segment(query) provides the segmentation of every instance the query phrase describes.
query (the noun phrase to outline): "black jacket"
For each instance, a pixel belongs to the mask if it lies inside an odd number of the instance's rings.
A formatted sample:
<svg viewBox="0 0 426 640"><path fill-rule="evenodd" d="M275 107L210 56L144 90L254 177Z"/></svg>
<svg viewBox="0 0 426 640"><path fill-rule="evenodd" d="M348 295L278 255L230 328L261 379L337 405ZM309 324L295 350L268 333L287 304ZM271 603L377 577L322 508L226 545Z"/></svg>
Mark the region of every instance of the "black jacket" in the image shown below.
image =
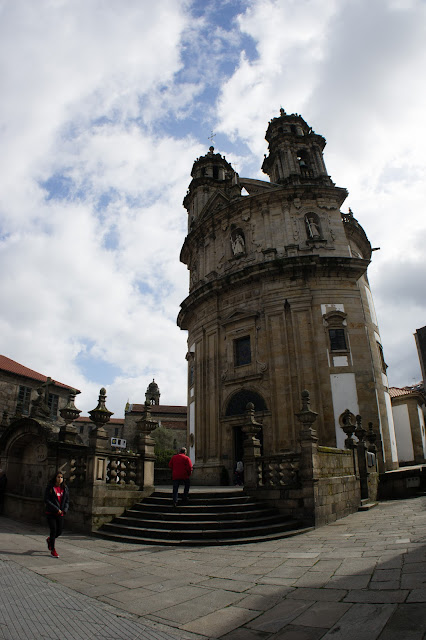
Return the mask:
<svg viewBox="0 0 426 640"><path fill-rule="evenodd" d="M61 499L61 503L59 503L57 496L54 490L54 484L49 484L45 491L44 500L46 508L46 513L50 515L57 515L59 509L65 514L69 508L69 491L67 486L64 486L64 491Z"/></svg>

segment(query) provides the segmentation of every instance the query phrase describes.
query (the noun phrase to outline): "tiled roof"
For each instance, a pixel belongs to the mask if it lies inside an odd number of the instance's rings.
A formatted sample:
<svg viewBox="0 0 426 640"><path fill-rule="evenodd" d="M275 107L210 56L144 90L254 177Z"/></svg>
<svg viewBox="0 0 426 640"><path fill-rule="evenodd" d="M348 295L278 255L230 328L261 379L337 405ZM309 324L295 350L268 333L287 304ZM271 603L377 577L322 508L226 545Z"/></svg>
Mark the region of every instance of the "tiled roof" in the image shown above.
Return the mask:
<svg viewBox="0 0 426 640"><path fill-rule="evenodd" d="M20 364L13 360L2 355L0 355L0 370L17 375L38 381L42 382L46 382L47 378L48 377ZM57 386L62 388L71 389L75 388L57 381L51 381Z"/></svg>
<svg viewBox="0 0 426 640"><path fill-rule="evenodd" d="M416 388L408 387L402 388L390 387L389 389L389 393L391 397L391 398L404 396L408 396L416 394L421 394L421 390Z"/></svg>
<svg viewBox="0 0 426 640"><path fill-rule="evenodd" d="M172 413L177 414L182 414L186 416L187 412L187 406L155 405L150 405L150 412L153 414L161 414L159 413L168 414ZM131 412L145 413L145 404L132 404L131 407Z"/></svg>

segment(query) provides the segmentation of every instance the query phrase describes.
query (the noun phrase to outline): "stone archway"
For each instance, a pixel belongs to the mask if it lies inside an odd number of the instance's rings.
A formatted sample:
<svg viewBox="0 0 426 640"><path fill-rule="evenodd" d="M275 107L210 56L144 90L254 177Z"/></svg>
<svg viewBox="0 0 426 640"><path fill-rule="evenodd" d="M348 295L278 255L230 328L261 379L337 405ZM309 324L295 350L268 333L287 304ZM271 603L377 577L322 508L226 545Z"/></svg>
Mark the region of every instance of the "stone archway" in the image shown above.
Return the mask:
<svg viewBox="0 0 426 640"><path fill-rule="evenodd" d="M54 473L57 461L56 447L51 448L48 437L51 431L33 418L23 418L13 422L4 433L0 441L0 448L2 463L8 478L7 494L5 504L5 513L9 516L27 520L38 521L43 517L43 502L44 490L49 478Z"/></svg>
<svg viewBox="0 0 426 640"><path fill-rule="evenodd" d="M234 424L233 429L233 450L234 466L238 460L242 460L243 456L243 433L241 428L244 422L244 418L246 414L246 409L249 402L253 403L256 412L262 412L267 411L267 406L263 397L255 391L248 389L241 389L231 396L228 402L225 413L226 417L241 417L241 423ZM263 428L257 435L261 445L261 453L263 450Z"/></svg>

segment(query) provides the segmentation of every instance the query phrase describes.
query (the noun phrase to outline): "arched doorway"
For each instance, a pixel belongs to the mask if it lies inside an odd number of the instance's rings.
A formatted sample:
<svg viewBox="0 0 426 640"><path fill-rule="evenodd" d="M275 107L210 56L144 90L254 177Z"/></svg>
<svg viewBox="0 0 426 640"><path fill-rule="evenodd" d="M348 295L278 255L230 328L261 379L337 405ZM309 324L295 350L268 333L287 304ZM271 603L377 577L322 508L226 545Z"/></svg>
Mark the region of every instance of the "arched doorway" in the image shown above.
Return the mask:
<svg viewBox="0 0 426 640"><path fill-rule="evenodd" d="M239 416L243 417L246 411L247 405L250 402L254 404L255 412L260 412L267 411L267 406L263 397L256 392L248 389L242 389L233 395L229 401L225 412L226 417ZM244 436L241 428L242 424L236 424L233 429L234 465L238 461L243 459L243 446ZM261 429L257 436L261 444L261 454L263 450L263 430Z"/></svg>

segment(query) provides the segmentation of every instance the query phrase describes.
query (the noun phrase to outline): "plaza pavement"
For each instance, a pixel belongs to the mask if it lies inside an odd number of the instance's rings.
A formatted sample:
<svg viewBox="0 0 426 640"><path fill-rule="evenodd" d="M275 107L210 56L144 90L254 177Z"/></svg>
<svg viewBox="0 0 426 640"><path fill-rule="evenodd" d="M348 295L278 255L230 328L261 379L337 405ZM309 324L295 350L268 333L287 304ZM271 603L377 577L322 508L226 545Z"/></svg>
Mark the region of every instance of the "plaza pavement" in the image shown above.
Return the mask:
<svg viewBox="0 0 426 640"><path fill-rule="evenodd" d="M66 532L58 542L59 559L51 558L46 546L47 529L0 517L0 638L7 640L56 639L195 640L219 638L230 640L318 640L426 640L426 496L408 500L384 502L370 511L356 513L334 523L299 536L266 542L229 546L205 547L166 547L124 544Z"/></svg>

